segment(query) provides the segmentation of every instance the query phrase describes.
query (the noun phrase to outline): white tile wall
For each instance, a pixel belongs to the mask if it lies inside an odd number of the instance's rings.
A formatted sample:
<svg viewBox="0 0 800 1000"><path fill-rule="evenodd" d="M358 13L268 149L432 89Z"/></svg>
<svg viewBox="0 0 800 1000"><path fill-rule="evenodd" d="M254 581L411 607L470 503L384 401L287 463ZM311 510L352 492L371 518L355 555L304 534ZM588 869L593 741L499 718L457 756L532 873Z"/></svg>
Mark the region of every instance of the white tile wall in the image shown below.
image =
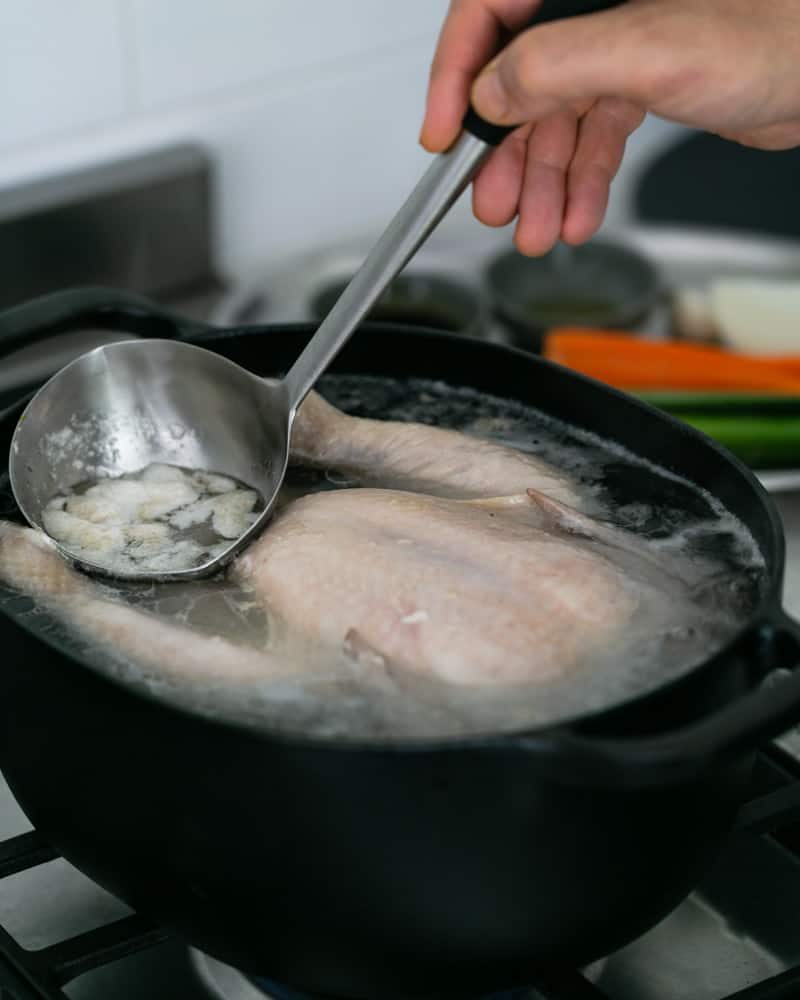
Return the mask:
<svg viewBox="0 0 800 1000"><path fill-rule="evenodd" d="M414 38L435 36L446 5L440 0L409 0L386 2L371 0L321 0L299 3L288 0L228 0L224 3L199 3L195 0L131 0L133 45L137 56L138 102L149 109L173 100L194 99L238 85L296 79L316 68L346 65L377 49L396 47Z"/></svg>
<svg viewBox="0 0 800 1000"><path fill-rule="evenodd" d="M5 0L0 6L0 147L2 151L55 134L98 126L122 114L124 109L124 63L118 4L106 0Z"/></svg>
<svg viewBox="0 0 800 1000"><path fill-rule="evenodd" d="M219 226L223 267L232 272L254 261L269 261L312 241L377 227L414 180L425 158L417 143L429 60L448 0L304 0L168 0L2 0L0 22L0 187L182 140L198 141L209 149L217 166Z"/></svg>
<svg viewBox="0 0 800 1000"><path fill-rule="evenodd" d="M315 85L273 101L266 100L228 117L217 134L220 190L224 202L223 253L240 271L260 258L269 260L314 244L327 243L382 226L416 181L428 158L417 145L428 53L426 46L419 46L366 71L354 71L320 80ZM259 191L258 208L237 193Z"/></svg>
<svg viewBox="0 0 800 1000"><path fill-rule="evenodd" d="M417 142L429 61L448 0L145 0L0 0L0 187L186 139L206 145L216 164L220 265L231 275L266 266L291 252L377 231L410 190L427 161ZM652 121L632 143L628 173L673 127ZM475 227L466 198L445 224L445 235ZM617 187L610 211L612 222L625 215L625 183Z"/></svg>

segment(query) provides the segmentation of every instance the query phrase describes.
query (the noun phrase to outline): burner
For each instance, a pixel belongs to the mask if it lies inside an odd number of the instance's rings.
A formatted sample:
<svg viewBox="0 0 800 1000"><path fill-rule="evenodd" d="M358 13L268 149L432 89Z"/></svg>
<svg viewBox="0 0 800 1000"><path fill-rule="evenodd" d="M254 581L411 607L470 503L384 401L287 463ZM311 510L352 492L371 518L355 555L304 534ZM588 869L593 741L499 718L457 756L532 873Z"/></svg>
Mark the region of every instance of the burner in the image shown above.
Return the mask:
<svg viewBox="0 0 800 1000"><path fill-rule="evenodd" d="M247 977L235 969L199 951L190 949L190 959L198 975L214 1000L325 1000L325 998L299 991L273 982L262 977ZM502 1000L513 1000L510 996ZM491 998L491 1000L500 1000L500 998ZM515 995L514 1000L519 1000Z"/></svg>
<svg viewBox="0 0 800 1000"><path fill-rule="evenodd" d="M283 997L268 994L264 989L259 989L240 972L197 950L190 949L190 958L193 966L213 1000L283 1000ZM303 1000L299 995L295 995L291 1000Z"/></svg>
<svg viewBox="0 0 800 1000"><path fill-rule="evenodd" d="M276 983L262 977L247 977L238 971L199 951L190 949L190 959L198 975L214 1000L335 1000L299 991ZM523 988L489 995L483 1000L541 1000L542 994L534 989ZM582 971L589 982L597 981L607 961L602 959Z"/></svg>
<svg viewBox="0 0 800 1000"><path fill-rule="evenodd" d="M333 1000L333 999L310 994L297 992L264 979L256 977L253 981L258 984L264 995L269 1000ZM483 998L483 1000L539 1000L540 996L538 992L527 989L519 989L496 994Z"/></svg>
<svg viewBox="0 0 800 1000"><path fill-rule="evenodd" d="M197 950L190 949L190 959L199 977L214 1000L325 1000L322 998L275 983L262 977L248 977L237 970Z"/></svg>

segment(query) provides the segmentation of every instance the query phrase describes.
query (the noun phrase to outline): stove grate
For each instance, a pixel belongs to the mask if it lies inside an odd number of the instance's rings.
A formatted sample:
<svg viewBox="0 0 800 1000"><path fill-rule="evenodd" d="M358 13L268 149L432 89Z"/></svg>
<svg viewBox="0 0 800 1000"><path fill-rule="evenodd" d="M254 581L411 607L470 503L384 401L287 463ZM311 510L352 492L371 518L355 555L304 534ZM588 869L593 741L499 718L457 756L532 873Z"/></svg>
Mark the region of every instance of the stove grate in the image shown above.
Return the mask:
<svg viewBox="0 0 800 1000"><path fill-rule="evenodd" d="M121 959L166 940L169 933L140 916L135 914L34 951L22 948L6 930L0 927L0 1000L68 1000L61 987L87 972ZM0 844L0 879L35 867L58 857L58 853L35 831L14 837Z"/></svg>

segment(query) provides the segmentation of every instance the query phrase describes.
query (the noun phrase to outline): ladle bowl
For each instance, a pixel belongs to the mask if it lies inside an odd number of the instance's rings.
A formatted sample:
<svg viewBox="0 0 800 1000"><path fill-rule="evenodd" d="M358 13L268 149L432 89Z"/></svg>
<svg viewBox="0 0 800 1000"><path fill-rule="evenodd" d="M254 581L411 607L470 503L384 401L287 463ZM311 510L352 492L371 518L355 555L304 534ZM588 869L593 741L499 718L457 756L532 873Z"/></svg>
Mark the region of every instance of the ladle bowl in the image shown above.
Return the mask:
<svg viewBox="0 0 800 1000"><path fill-rule="evenodd" d="M219 556L191 568L159 572L132 569L114 570L113 576L128 579L187 579L205 576L229 563L260 531L268 520L287 465L292 411L285 382L258 378L228 359L196 346L172 340L130 340L96 348L68 364L39 390L26 407L11 441L9 473L15 497L28 523L45 530L43 511L52 498L81 483L136 472L155 462L218 473L235 478L258 492L265 504L256 521ZM88 572L110 574L109 567L86 560L56 542L62 554Z"/></svg>

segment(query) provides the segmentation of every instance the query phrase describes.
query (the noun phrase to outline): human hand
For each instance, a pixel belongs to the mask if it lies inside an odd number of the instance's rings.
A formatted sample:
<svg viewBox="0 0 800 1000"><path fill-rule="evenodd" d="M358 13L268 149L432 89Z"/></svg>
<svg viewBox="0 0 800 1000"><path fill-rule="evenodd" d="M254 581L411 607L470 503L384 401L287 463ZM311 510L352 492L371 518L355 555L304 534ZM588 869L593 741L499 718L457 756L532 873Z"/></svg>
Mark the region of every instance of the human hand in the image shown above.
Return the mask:
<svg viewBox="0 0 800 1000"><path fill-rule="evenodd" d="M534 16L538 0L452 0L433 61L421 142L431 153L445 150L457 136L469 101L483 118L498 124L522 124L492 153L473 184L474 215L490 226L504 226L517 217L515 241L521 252L535 256L548 251L559 238L574 244L585 241L601 226L611 183L621 163L627 138L640 125L646 112L762 149L786 149L800 144L800 0L632 0L609 11L543 24L521 33L488 65L504 34L516 32Z"/></svg>

